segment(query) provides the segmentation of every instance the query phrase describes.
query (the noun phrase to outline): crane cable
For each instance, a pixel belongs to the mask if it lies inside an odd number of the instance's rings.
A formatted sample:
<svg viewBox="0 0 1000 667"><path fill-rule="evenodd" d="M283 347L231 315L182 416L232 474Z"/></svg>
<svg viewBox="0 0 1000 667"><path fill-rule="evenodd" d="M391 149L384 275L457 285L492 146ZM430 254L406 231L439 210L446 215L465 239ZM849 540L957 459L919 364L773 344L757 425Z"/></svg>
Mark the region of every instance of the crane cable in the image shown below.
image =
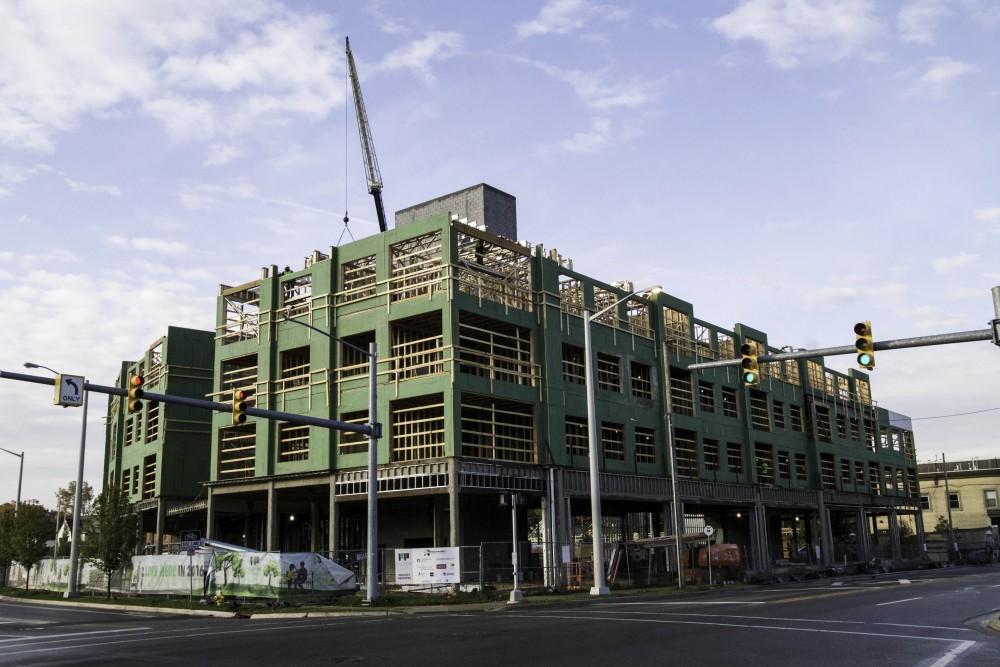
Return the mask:
<svg viewBox="0 0 1000 667"><path fill-rule="evenodd" d="M345 56L345 87L344 108L345 112L344 121L344 138L345 136L344 149L345 164L344 173L344 197L345 211L343 219L344 227L337 241L336 246L340 246L346 232L353 242L355 239L349 228L350 219L348 212L348 207L349 191L348 184L349 162L348 148L349 138L349 119L350 113L347 101L351 94L350 89L350 80L349 63Z"/></svg>

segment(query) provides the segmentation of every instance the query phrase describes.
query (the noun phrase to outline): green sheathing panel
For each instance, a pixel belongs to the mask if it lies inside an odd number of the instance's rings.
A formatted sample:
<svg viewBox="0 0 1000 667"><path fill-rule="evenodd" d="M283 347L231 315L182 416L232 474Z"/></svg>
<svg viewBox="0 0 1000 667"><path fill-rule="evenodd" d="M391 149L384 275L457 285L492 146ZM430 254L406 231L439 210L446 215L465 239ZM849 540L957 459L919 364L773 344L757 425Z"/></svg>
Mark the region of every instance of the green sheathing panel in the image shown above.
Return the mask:
<svg viewBox="0 0 1000 667"><path fill-rule="evenodd" d="M121 397L108 396L105 436L105 450L102 488L107 488L109 484L120 482L123 464L122 459L125 429L124 424L126 408L126 401ZM115 380L114 386L120 388L126 386L128 369L134 362L122 361L118 375Z"/></svg>
<svg viewBox="0 0 1000 667"><path fill-rule="evenodd" d="M458 228L441 215L344 245L300 271L279 272L273 265L262 279L239 287L259 287L259 336L228 343L222 334L226 318L224 290L218 301L213 391L224 401L221 368L229 360L254 354L257 367L258 406L327 418L368 410L368 374L337 380L337 369L347 365L342 346L300 325L283 321L283 282L311 275L311 307L298 318L341 338L375 336L380 358L378 373L379 415L383 430L378 459L381 465L391 462L392 408L400 401L426 396L443 396L445 457L462 456L462 395L496 398L532 406L535 434L535 463L586 469L588 457L567 451L566 417L587 418L585 386L563 378L563 345L583 348L583 317L561 307L560 278L580 281L584 305L594 309L596 288L622 298L629 292L577 272L539 247L529 253L533 307L526 311L458 290ZM696 476L708 481L756 483L755 446L763 443L790 457L787 478L774 471L775 485L801 489L821 488L820 455L827 452L835 456L838 489L866 491L866 484L840 486L840 459L870 463L908 470L914 465L903 453L880 448L870 453L863 439L838 433L836 415L851 416L849 407L809 385L806 362L797 360L798 384L765 373L757 388L767 412L767 428L754 428L751 416L751 389L741 386L738 366L691 372L691 414L673 413L675 430L694 432L697 445ZM682 377L690 364L722 355L721 339L731 340L731 354L749 337L769 351L766 333L741 323L729 330L694 318L694 305L662 292L650 297L649 322L652 338L596 321L592 327L594 352L620 360L620 390L596 389L597 421L623 427L624 456L619 460L602 456L602 470L655 476L669 474L664 391L668 373ZM462 372L457 360L463 314L489 326L489 320L529 330L536 378L531 386ZM257 426L253 476L362 468L367 462L366 452L338 454L338 434L310 427L308 459L295 461L279 460L276 424L250 418ZM392 249L398 244L433 233L441 234L441 266L432 290L413 298L392 300ZM414 318L439 319L444 370L398 379L393 345L393 329L412 322ZM374 257L375 277L372 294L345 300L344 266ZM301 348L309 350L310 384L281 390L282 354ZM671 345L664 317L666 308L687 315L687 345ZM655 461L638 462L635 451L635 428L655 431ZM650 367L652 399L638 397L631 391L633 363ZM815 402L831 401L831 442L817 440ZM210 479L218 480L218 432L231 424L228 413L214 413ZM704 455L705 439L719 442L717 470L708 465ZM734 473L728 466L727 444L740 446L742 470ZM736 417L723 414L723 388L735 392ZM851 396L857 396L857 382L868 380L864 373L848 373ZM714 410L700 404L698 382L705 382ZM794 455L806 455L806 479L798 478ZM899 431L885 411L876 410L877 422ZM801 430L792 429L791 406L801 410ZM618 321L628 321L627 304L616 307ZM780 406L784 424L774 416Z"/></svg>
<svg viewBox="0 0 1000 667"><path fill-rule="evenodd" d="M112 479L120 486L126 470L131 480L128 496L133 503L143 499L143 480L145 461L151 455L156 457L155 489L152 496L187 500L198 495L201 483L208 479L210 446L210 416L203 410L168 404L153 405L144 400L142 410L130 415L125 397L117 401L110 400L108 432L118 440L118 457L106 458L105 483ZM116 383L116 387L127 388L129 378L134 374L141 375L145 381L142 389L151 392L198 398L203 398L212 390L212 364L214 345L212 332L170 326L166 336L157 340L146 350L141 361L124 363ZM150 429L150 417L155 414L160 425L154 429ZM130 424L133 436L129 445L125 443ZM140 480L137 485L134 480L137 471ZM158 353L159 363L153 363Z"/></svg>

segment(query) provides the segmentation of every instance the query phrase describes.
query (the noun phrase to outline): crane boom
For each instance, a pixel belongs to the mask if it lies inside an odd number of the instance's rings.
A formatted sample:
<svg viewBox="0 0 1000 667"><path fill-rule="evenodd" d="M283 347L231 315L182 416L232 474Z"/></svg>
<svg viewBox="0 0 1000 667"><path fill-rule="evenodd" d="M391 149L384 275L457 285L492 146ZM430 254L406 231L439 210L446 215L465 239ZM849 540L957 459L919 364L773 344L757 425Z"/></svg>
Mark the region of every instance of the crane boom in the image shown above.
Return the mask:
<svg viewBox="0 0 1000 667"><path fill-rule="evenodd" d="M381 193L383 186L372 135L364 105L360 84L348 37L345 37L347 63L352 87L356 115L369 193L374 197L379 227L381 232L387 231L387 227Z"/></svg>

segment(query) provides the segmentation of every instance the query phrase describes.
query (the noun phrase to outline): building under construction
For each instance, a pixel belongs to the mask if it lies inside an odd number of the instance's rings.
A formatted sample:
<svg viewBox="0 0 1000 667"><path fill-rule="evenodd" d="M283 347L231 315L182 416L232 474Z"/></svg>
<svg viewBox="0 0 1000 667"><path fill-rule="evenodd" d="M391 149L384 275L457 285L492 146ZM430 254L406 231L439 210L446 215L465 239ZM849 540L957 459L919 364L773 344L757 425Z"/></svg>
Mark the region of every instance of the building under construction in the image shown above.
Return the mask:
<svg viewBox="0 0 1000 667"><path fill-rule="evenodd" d="M158 553L184 530L200 531L205 519L204 484L209 478L210 463L211 417L204 411L183 406L144 401L141 410L131 412L126 408L127 398L111 395L108 405L105 441L104 488L115 483L126 493L140 517L143 537L141 548ZM166 335L153 342L143 353L138 361L123 361L114 386L126 388L130 376L142 377L144 389L151 392L202 399L212 388L215 346L212 332L169 326Z"/></svg>
<svg viewBox="0 0 1000 667"><path fill-rule="evenodd" d="M907 419L875 405L865 372L835 373L818 359L761 364L761 384L745 388L735 367L689 371L694 362L735 358L742 342L754 341L770 352L766 333L739 323L728 329L697 319L692 305L663 292L629 297L631 283L606 284L575 270L572 261L540 246L517 242L515 198L484 184L397 212L395 229L307 256L300 270L266 268L253 280L219 289L211 397L226 402L241 388L256 406L361 424L368 422L369 366L361 350L377 343L378 416L384 430L378 453L379 544L388 547L465 546L510 539L510 513L497 501L500 493L522 492L521 539L536 541L547 569L589 559L590 514L583 316L623 300L592 324L604 531L608 544L672 534L674 501L691 529L706 521L721 532L721 541L743 545L750 567L763 570L788 562L835 563L914 554L922 532L912 432ZM253 418L236 427L227 413L212 416L210 474L162 466L162 473L185 475L181 485L204 498L204 532L211 537L266 550L337 552L365 547L368 440L356 434ZM677 497L672 494L666 387L671 400ZM124 485L125 467L109 464L108 472ZM286 314L342 341L286 320ZM210 479L201 493L192 484Z"/></svg>

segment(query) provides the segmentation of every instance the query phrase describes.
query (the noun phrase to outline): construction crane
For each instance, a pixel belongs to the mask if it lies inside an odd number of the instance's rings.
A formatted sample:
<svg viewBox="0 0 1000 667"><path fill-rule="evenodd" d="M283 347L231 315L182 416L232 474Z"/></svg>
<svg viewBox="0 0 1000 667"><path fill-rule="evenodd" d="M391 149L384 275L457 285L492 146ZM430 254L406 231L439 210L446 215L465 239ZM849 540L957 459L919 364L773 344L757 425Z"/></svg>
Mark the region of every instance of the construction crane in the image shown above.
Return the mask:
<svg viewBox="0 0 1000 667"><path fill-rule="evenodd" d="M349 37L345 37L346 53L349 77L351 82L358 127L369 192L374 198L380 232L386 232L387 228L382 197L383 184L375 151L374 144L363 101L358 75L349 42Z"/></svg>

